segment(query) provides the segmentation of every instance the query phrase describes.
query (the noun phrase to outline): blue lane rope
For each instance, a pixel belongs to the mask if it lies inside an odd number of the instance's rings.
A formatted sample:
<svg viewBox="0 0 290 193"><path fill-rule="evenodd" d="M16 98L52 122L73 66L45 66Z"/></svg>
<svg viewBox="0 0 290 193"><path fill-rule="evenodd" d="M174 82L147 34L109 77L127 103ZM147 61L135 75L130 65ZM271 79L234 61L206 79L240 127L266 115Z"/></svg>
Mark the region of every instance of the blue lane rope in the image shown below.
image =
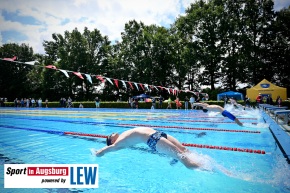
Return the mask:
<svg viewBox="0 0 290 193"><path fill-rule="evenodd" d="M53 134L64 135L64 132L60 131L50 130L46 130L38 129L30 128L18 127L6 125L0 125L0 127L14 129L24 130L33 131L42 132L49 133Z"/></svg>
<svg viewBox="0 0 290 193"><path fill-rule="evenodd" d="M54 121L61 122L81 124L85 123L86 124L99 125L97 124L108 125L115 125L129 127L133 127L138 126L145 127L164 128L180 129L193 130L205 130L210 131L227 132L233 132L252 133L261 133L260 131L244 130L236 130L224 129L206 128L185 127L181 126L168 126L156 125L138 124L129 124L113 123L103 122L85 121L84 122L78 121L60 120L54 119L44 119L30 118L30 120L36 120L47 121L51 121L56 122ZM26 118L16 118L19 119L28 119Z"/></svg>

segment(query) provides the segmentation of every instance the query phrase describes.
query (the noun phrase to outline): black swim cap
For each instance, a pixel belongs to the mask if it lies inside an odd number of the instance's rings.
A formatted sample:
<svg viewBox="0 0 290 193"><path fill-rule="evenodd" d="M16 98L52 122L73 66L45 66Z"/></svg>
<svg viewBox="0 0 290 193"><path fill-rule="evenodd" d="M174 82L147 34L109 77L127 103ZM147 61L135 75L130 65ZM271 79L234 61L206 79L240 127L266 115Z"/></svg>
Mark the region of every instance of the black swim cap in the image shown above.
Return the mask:
<svg viewBox="0 0 290 193"><path fill-rule="evenodd" d="M202 109L202 111L205 113L209 111L206 109Z"/></svg>

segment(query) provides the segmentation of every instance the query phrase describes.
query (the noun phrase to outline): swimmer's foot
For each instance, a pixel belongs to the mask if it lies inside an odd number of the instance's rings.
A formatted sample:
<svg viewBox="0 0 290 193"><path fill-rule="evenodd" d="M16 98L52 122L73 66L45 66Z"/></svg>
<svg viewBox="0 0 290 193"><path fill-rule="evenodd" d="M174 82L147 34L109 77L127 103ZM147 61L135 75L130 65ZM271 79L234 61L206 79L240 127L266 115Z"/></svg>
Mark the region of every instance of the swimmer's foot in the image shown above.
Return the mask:
<svg viewBox="0 0 290 193"><path fill-rule="evenodd" d="M92 148L91 147L90 151L93 156L96 156L96 149Z"/></svg>
<svg viewBox="0 0 290 193"><path fill-rule="evenodd" d="M170 161L170 165L172 166L176 164L177 162L178 164L178 160L176 159L174 159Z"/></svg>

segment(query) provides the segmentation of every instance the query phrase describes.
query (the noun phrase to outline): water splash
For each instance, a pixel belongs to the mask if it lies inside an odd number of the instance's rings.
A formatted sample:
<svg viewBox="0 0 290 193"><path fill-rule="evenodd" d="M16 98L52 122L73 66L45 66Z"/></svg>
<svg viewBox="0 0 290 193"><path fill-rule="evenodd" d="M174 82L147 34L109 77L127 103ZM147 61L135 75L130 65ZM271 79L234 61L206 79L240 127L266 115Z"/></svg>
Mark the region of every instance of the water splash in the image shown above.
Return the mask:
<svg viewBox="0 0 290 193"><path fill-rule="evenodd" d="M208 116L211 117L215 117L219 114L221 113L217 112L214 112L212 111L208 113Z"/></svg>
<svg viewBox="0 0 290 193"><path fill-rule="evenodd" d="M260 128L265 129L269 128L269 124L267 123L259 123L255 124L249 123L244 123L242 124L246 127L253 128L257 128L257 129L259 128L262 129Z"/></svg>

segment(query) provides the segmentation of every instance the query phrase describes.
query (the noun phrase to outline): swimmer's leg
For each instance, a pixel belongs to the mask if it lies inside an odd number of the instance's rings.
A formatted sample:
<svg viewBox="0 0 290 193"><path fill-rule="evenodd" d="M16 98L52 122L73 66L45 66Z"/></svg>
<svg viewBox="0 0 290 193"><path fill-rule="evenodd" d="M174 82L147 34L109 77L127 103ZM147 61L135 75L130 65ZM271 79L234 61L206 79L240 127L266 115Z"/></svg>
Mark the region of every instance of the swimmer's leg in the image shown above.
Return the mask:
<svg viewBox="0 0 290 193"><path fill-rule="evenodd" d="M243 126L243 123L240 122L239 119L235 118L234 120L239 126Z"/></svg>
<svg viewBox="0 0 290 193"><path fill-rule="evenodd" d="M189 151L178 141L178 140L171 136L167 134L167 139L172 143L183 152Z"/></svg>
<svg viewBox="0 0 290 193"><path fill-rule="evenodd" d="M189 159L189 157L182 151L178 148L171 142L168 140L164 138L160 138L156 146L158 151L158 152L163 153L169 156L178 160L182 163L188 168L191 169L195 169L199 167L199 165L193 161Z"/></svg>

